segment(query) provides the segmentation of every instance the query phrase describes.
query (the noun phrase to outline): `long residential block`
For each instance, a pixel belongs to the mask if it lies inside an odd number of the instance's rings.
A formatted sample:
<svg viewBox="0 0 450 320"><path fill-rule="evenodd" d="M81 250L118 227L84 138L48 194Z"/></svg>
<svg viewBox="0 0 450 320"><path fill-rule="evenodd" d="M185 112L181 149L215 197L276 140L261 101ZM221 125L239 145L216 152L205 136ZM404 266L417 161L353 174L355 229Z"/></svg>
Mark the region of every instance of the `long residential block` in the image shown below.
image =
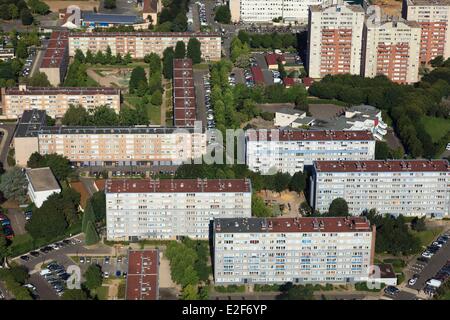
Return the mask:
<svg viewBox="0 0 450 320"><path fill-rule="evenodd" d="M322 131L290 130L260 130L256 131L248 130L246 133L246 162L250 170L264 174L279 171L293 174L304 169L304 165L312 165L314 160L323 160L327 159L340 160L370 160L374 159L375 153L375 140L371 132L367 131L336 131L326 130Z"/></svg>
<svg viewBox="0 0 450 320"><path fill-rule="evenodd" d="M58 86L65 81L64 80L67 70L69 62L68 35L69 33L65 31L54 31L51 35L39 67L39 72L45 73L51 85Z"/></svg>
<svg viewBox="0 0 450 320"><path fill-rule="evenodd" d="M295 284L316 283L343 283L363 281L367 280L374 257L375 249L375 237L376 229L363 217L334 217L314 218L258 218L214 219L213 233L214 253L214 278L216 284L282 284L290 281Z"/></svg>
<svg viewBox="0 0 450 320"><path fill-rule="evenodd" d="M348 204L350 214L359 216L364 210L376 209L379 213L384 214L411 216L445 216L449 214L450 200L450 166L447 160L378 160L374 161L315 161L311 181L311 202L313 207L320 212L327 212L332 201L337 198L344 198Z"/></svg>
<svg viewBox="0 0 450 320"><path fill-rule="evenodd" d="M89 110L102 105L106 105L112 109L118 114L120 110L120 90L113 88L82 88L60 87L55 88L33 87L29 87L21 85L17 88L2 88L1 92L2 102L2 115L10 119L16 119L22 116L24 111L33 109L44 110L47 114L53 118L63 117L70 105L80 105Z"/></svg>
<svg viewBox="0 0 450 320"><path fill-rule="evenodd" d="M206 151L206 135L201 129L189 128L168 128L143 126L123 127L90 127L68 126L45 126L45 111L35 110L24 111L16 130L14 141L16 162L20 166L25 166L32 152L38 152L43 155L54 153L65 156L74 164L84 166L103 166L146 165L177 165L195 158L200 158Z"/></svg>
<svg viewBox="0 0 450 320"><path fill-rule="evenodd" d="M214 218L237 217L251 217L251 196L252 192L250 180L244 179L219 179L215 180L199 179L179 179L155 180L147 179L135 180L107 180L105 189L106 197L107 225L107 239L113 240L170 239L186 236L196 239L209 239L210 221Z"/></svg>
<svg viewBox="0 0 450 320"><path fill-rule="evenodd" d="M196 101L194 84L192 63L192 59L173 59L173 122L175 127L193 127L196 119Z"/></svg>
<svg viewBox="0 0 450 320"><path fill-rule="evenodd" d="M206 60L220 60L221 56L221 37L219 33L203 33L181 32L169 32L165 33L155 32L132 32L128 33L104 32L80 33L69 33L69 55L74 56L76 50L80 49L84 54L89 50L94 53L98 51L106 52L108 45L113 55L120 53L123 56L130 52L131 58L142 59L147 55L151 53L156 53L162 57L163 51L170 46L175 48L177 41L183 41L187 45L190 38L197 38L201 44L202 57Z"/></svg>

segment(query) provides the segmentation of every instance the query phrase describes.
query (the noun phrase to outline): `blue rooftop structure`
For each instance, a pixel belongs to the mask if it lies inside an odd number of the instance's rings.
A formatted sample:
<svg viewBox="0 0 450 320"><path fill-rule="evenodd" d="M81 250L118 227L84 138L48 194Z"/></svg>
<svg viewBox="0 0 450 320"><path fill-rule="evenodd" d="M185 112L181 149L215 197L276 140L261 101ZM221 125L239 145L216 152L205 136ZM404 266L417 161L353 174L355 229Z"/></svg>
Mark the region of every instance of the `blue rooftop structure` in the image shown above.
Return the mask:
<svg viewBox="0 0 450 320"><path fill-rule="evenodd" d="M141 19L137 16L128 15L112 14L104 14L92 12L83 12L82 17L83 23L82 21L83 26L107 26L111 24L124 25L130 25L141 22Z"/></svg>

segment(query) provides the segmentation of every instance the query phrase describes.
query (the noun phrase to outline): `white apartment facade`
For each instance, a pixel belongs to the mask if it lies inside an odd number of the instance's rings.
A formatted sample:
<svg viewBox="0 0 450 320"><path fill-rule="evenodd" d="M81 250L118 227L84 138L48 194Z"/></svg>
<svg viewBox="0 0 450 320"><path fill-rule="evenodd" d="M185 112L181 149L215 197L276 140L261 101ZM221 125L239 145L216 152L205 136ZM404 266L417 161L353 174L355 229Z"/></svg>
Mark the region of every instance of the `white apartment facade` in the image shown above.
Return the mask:
<svg viewBox="0 0 450 320"><path fill-rule="evenodd" d="M374 257L376 229L363 217L334 217L312 218L299 217L301 218L260 218L214 219L213 233L214 253L214 278L216 284L283 284L290 281L294 284L319 283L343 283L367 281Z"/></svg>
<svg viewBox="0 0 450 320"><path fill-rule="evenodd" d="M222 180L192 179L181 179L153 180L149 179L133 180L115 180L106 181L107 239L112 240L173 239L181 236L185 236L195 239L208 239L210 232L210 223L213 218L236 217L251 217L251 184L249 179L226 179Z"/></svg>
<svg viewBox="0 0 450 320"><path fill-rule="evenodd" d="M142 126L128 127L95 127L63 126L45 126L45 112L38 112L38 110L32 110L25 113L18 125L14 138L14 142L16 162L19 166L25 166L31 154L38 151L42 155L55 153L65 156L74 164L82 166L120 166L139 165L143 166L158 165L180 165L201 157L206 151L206 133L200 129L190 128L166 128Z"/></svg>
<svg viewBox="0 0 450 320"><path fill-rule="evenodd" d="M438 56L443 56L445 60L450 57L450 28L449 24L450 14L450 0L403 0L402 7L402 11L403 18L412 21L416 21L420 24L421 28L420 59L420 63L426 63Z"/></svg>
<svg viewBox="0 0 450 320"><path fill-rule="evenodd" d="M363 62L362 75L365 77L374 77L378 75L384 75L394 82L407 84L414 83L419 81L420 49L421 29L420 25L414 21L408 21L401 19L382 19L379 11L379 7L375 6L368 7L368 14L372 14L366 20L363 37Z"/></svg>
<svg viewBox="0 0 450 320"><path fill-rule="evenodd" d="M211 60L216 61L221 59L221 37L219 33L208 33L176 32L161 33L157 32L133 32L129 33L125 32L121 33L111 32L95 32L93 33L70 33L68 41L69 45L69 56L74 56L76 50L79 49L85 54L89 50L94 53L98 51L106 52L108 45L113 55L117 55L119 53L123 56L130 52L131 57L135 59L142 59L147 55L151 53L156 53L162 57L163 51L170 46L175 48L177 41L183 41L187 45L190 38L195 38L200 41L202 57L206 60Z"/></svg>
<svg viewBox="0 0 450 320"><path fill-rule="evenodd" d="M37 109L38 110L45 110L47 114L53 118L62 118L71 105L80 105L89 110L102 105L108 106L118 114L120 110L120 90L113 88L74 88L66 87L54 88L28 87L25 85L21 85L17 88L2 88L2 116L8 119L16 119L20 117L25 110Z"/></svg>
<svg viewBox="0 0 450 320"><path fill-rule="evenodd" d="M306 24L308 21L308 7L314 5L321 5L327 3L333 3L333 0L230 0L229 5L230 6L231 18L233 22L237 22L241 21L245 22L266 23L272 23L272 19L282 18L284 22L288 23L290 22L295 23Z"/></svg>
<svg viewBox="0 0 450 320"><path fill-rule="evenodd" d="M349 5L345 2L329 6L309 6L308 37L308 53L307 57L308 73L311 78L321 78L329 74L352 74L359 75L361 70L361 57L363 28L365 16L363 8L359 5Z"/></svg>
<svg viewBox="0 0 450 320"><path fill-rule="evenodd" d="M375 153L375 140L371 132L365 131L336 131L326 130L322 131L290 130L259 130L257 131L247 130L246 135L246 163L250 170L264 174L270 174L279 171L293 175L295 172L303 171L305 165L312 165L313 161L330 159L339 160L369 160L374 159Z"/></svg>
<svg viewBox="0 0 450 320"><path fill-rule="evenodd" d="M311 181L311 205L320 212L327 212L332 201L337 198L344 198L348 205L350 214L358 215L366 210L375 209L382 214L388 214L410 216L448 216L450 204L450 166L447 160L377 160L375 161L315 161Z"/></svg>

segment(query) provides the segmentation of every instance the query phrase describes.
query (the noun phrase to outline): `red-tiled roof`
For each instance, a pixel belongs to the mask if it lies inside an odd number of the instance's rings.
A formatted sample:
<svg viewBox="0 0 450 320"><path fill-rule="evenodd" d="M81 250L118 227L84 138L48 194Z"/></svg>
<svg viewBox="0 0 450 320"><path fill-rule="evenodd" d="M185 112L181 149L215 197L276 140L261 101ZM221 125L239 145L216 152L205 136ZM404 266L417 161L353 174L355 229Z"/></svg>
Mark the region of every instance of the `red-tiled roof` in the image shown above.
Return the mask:
<svg viewBox="0 0 450 320"><path fill-rule="evenodd" d="M356 141L365 140L374 140L373 134L369 131L349 131L315 130L284 130L273 129L267 130L247 131L248 140L253 141L314 141L337 140L337 141L344 140L352 140Z"/></svg>
<svg viewBox="0 0 450 320"><path fill-rule="evenodd" d="M370 223L365 217L351 217L308 217L286 218L235 218L215 219L215 231L223 233L244 232L271 232L275 233L282 232L331 232L335 233L342 232L371 232L372 230Z"/></svg>
<svg viewBox="0 0 450 320"><path fill-rule="evenodd" d="M278 60L283 61L285 60L284 56L279 54L271 53L265 55L265 59L268 65L276 65L278 64Z"/></svg>
<svg viewBox="0 0 450 320"><path fill-rule="evenodd" d="M158 284L159 256L158 250L131 251L131 249L128 254L128 268L126 290L126 300L157 300L159 295L158 292L159 288Z"/></svg>
<svg viewBox="0 0 450 320"><path fill-rule="evenodd" d="M371 161L316 161L314 165L317 171L322 172L450 172L450 166L448 160L373 160Z"/></svg>
<svg viewBox="0 0 450 320"><path fill-rule="evenodd" d="M166 193L164 192L179 193L206 192L218 193L235 192L251 192L251 184L249 179L213 179L209 180L205 179L165 179L161 180L143 179L110 179L106 181L105 193Z"/></svg>
<svg viewBox="0 0 450 320"><path fill-rule="evenodd" d="M196 119L196 105L194 85L192 63L192 59L174 59L173 64L174 68L173 73L173 90L174 112L174 126L193 126Z"/></svg>
<svg viewBox="0 0 450 320"><path fill-rule="evenodd" d="M254 82L257 84L264 84L264 77L261 68L254 66L250 68L253 76Z"/></svg>
<svg viewBox="0 0 450 320"><path fill-rule="evenodd" d="M143 12L146 13L155 13L157 12L157 8L158 0L144 0L143 5Z"/></svg>
<svg viewBox="0 0 450 320"><path fill-rule="evenodd" d="M67 56L68 52L68 32L56 32L54 31L51 36L40 67L43 68L51 68L60 67L62 60Z"/></svg>

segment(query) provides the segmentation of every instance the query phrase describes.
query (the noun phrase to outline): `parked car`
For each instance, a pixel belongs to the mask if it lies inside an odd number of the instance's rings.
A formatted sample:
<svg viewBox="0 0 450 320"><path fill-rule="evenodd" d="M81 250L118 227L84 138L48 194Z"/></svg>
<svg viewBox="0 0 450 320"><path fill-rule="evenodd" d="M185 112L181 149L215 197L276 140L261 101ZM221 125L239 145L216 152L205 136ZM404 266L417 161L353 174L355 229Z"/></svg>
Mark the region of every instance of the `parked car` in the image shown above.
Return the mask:
<svg viewBox="0 0 450 320"><path fill-rule="evenodd" d="M32 251L31 250L30 255L34 257L37 257L41 254L37 251Z"/></svg>
<svg viewBox="0 0 450 320"><path fill-rule="evenodd" d="M24 261L29 261L30 259L31 258L27 255L24 255L19 258Z"/></svg>
<svg viewBox="0 0 450 320"><path fill-rule="evenodd" d="M395 295L399 293L400 291L397 287L393 286L387 286L384 290L385 293L391 295Z"/></svg>

